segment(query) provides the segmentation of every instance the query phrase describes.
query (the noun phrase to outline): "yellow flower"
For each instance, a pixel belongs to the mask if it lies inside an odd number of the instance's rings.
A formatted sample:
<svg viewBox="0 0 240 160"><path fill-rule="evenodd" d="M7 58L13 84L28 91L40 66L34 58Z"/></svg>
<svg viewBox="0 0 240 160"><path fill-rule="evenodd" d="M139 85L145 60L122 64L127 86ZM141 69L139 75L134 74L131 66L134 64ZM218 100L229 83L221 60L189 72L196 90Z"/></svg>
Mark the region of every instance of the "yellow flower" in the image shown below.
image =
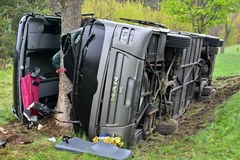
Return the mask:
<svg viewBox="0 0 240 160"><path fill-rule="evenodd" d="M97 136L95 136L92 140L94 143L99 142L99 137Z"/></svg>
<svg viewBox="0 0 240 160"><path fill-rule="evenodd" d="M100 138L97 136L95 136L92 140L94 143L102 141L106 143L112 144L119 147L123 147L124 144L121 138L122 137L112 137L108 136L103 138L102 137L100 141Z"/></svg>
<svg viewBox="0 0 240 160"><path fill-rule="evenodd" d="M112 139L111 141L111 137L107 136L108 137L104 137L103 142L108 143L110 143L111 145Z"/></svg>

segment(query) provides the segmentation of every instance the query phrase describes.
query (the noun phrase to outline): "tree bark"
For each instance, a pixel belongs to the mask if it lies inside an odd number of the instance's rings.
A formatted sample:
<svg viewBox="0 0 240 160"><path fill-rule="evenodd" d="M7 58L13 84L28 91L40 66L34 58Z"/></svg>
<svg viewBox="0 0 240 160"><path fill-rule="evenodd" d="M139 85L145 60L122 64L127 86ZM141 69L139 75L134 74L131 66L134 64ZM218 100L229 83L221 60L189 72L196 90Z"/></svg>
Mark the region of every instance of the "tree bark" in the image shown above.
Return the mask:
<svg viewBox="0 0 240 160"><path fill-rule="evenodd" d="M230 34L234 21L238 15L239 13L240 12L236 13L230 14L230 23L227 21L226 20L225 27L225 32L223 46L222 45L220 53L222 53L223 54L225 50L226 44Z"/></svg>
<svg viewBox="0 0 240 160"><path fill-rule="evenodd" d="M62 4L61 2L62 8L61 13L62 17L61 18L62 22L61 26L62 30L62 35L67 33L71 31L80 27L81 23L81 4L82 4L81 0L62 0Z"/></svg>
<svg viewBox="0 0 240 160"><path fill-rule="evenodd" d="M230 34L231 30L228 26L229 25L225 24L225 32L223 46L221 48L220 54L221 52L223 54L225 51L226 43Z"/></svg>
<svg viewBox="0 0 240 160"><path fill-rule="evenodd" d="M63 35L71 31L80 27L81 25L81 8L82 0L58 0L61 5L61 34ZM66 76L65 72L63 72L59 74L59 93L58 98L57 111L63 112L62 114L58 114L57 113L56 118L63 121L67 121L70 120L71 107L70 101L67 95L68 94L72 91L72 84L70 80ZM68 128L72 126L71 124L67 123L63 123L57 122L57 125L63 126ZM64 62L63 60L64 56L62 51L61 53L61 57L60 64L61 68L64 68Z"/></svg>

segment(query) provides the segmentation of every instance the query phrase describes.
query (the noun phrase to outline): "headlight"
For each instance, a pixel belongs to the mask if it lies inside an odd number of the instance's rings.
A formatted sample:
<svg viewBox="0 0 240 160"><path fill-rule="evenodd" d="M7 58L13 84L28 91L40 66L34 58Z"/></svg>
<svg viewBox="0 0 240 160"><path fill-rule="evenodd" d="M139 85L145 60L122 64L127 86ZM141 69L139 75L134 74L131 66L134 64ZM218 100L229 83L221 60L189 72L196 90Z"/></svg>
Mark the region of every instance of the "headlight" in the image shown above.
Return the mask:
<svg viewBox="0 0 240 160"><path fill-rule="evenodd" d="M134 33L135 30L133 29L131 29L129 38L128 45L131 46L133 45Z"/></svg>
<svg viewBox="0 0 240 160"><path fill-rule="evenodd" d="M127 44L128 40L128 37L129 29L125 27L124 26L121 32L120 41L121 42L125 44Z"/></svg>

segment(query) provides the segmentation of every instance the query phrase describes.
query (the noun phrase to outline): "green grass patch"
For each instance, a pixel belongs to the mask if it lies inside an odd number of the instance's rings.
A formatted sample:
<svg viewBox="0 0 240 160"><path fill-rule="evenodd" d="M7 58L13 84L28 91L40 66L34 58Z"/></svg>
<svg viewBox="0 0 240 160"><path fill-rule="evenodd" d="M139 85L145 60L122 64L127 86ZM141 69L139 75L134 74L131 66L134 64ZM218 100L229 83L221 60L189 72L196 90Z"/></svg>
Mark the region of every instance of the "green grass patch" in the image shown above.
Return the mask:
<svg viewBox="0 0 240 160"><path fill-rule="evenodd" d="M226 77L231 76L240 75L240 45L234 45L236 46L227 47L224 54L220 54L220 53L216 56L216 60L215 64L214 75L213 74L214 79L218 77Z"/></svg>
<svg viewBox="0 0 240 160"><path fill-rule="evenodd" d="M12 67L9 67L3 70L0 70L0 125L4 125L8 123L10 121L14 119L13 115L11 114L12 110L12 75Z"/></svg>
<svg viewBox="0 0 240 160"><path fill-rule="evenodd" d="M105 158L103 158L98 156L87 154L73 153L56 149L54 146L56 143L60 143L61 141L59 138L57 142L49 142L46 137L43 136L37 140L30 144L26 145L17 144L15 145L9 145L5 148L0 150L0 159L4 159L15 160L16 158L20 160L27 160L25 159L32 160L50 160L54 159L59 160L86 160L101 160Z"/></svg>

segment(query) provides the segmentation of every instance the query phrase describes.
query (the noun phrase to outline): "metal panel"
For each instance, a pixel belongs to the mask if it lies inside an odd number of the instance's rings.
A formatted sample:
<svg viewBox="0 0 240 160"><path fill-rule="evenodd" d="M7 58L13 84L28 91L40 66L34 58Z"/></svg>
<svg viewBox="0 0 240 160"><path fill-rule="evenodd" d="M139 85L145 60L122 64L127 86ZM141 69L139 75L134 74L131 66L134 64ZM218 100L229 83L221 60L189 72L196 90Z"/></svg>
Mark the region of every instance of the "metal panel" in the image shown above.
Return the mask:
<svg viewBox="0 0 240 160"><path fill-rule="evenodd" d="M145 56L147 49L148 43L145 42L149 42L150 37L152 33L152 30L150 29L137 26L128 25L119 23L117 26L117 27L114 34L113 45L114 48L122 48L120 49L138 58L143 59L145 58ZM127 43L121 42L121 36L123 31L123 27L124 28L128 29L126 38L127 38L129 42L130 36L130 31L134 29L134 33L132 45L130 45Z"/></svg>
<svg viewBox="0 0 240 160"><path fill-rule="evenodd" d="M112 49L111 51L109 63L109 69L107 73L107 79L106 81L107 87L105 87L103 103L101 121L100 125L103 126L107 125L108 126L112 125L113 126L121 126L130 124L132 120L130 119L131 117L132 109L136 110L138 104L138 100L140 95L140 86L142 77L144 61L134 58L134 57L115 49ZM131 100L130 106L126 105L125 101L130 91L134 91L130 98ZM128 91L129 84L129 79L133 79L135 82L132 87L134 87Z"/></svg>
<svg viewBox="0 0 240 160"><path fill-rule="evenodd" d="M109 66L108 67L109 61L109 56L111 44L112 39L114 34L113 35L116 25L116 23L105 21L101 22L103 23L107 31L105 34L103 45L101 58L100 59L98 71L97 76L97 81L100 83L98 84L96 92L93 97L92 107L90 116L89 127L88 132L89 130L89 135L87 135L91 138L98 134L100 124L99 119L100 116L102 111L103 101L103 94L105 95L111 92L104 93L104 89L105 85L110 85L109 83L106 83L106 78L107 70L113 67ZM111 88L110 86L108 87Z"/></svg>
<svg viewBox="0 0 240 160"><path fill-rule="evenodd" d="M191 102L195 95L196 82L199 76L200 67L198 63L200 59L201 50L203 41L202 37L196 36L191 36L192 40L192 41L189 48L185 50L182 51L181 66L180 68L175 70L174 73L177 76L175 88L172 91L171 99L173 103L173 117L177 117L181 115L186 109Z"/></svg>
<svg viewBox="0 0 240 160"><path fill-rule="evenodd" d="M94 95L91 110L89 125L89 137L91 138L97 134L99 134L100 129L106 127L111 127L111 131L118 135L119 127L125 128L127 126L134 124L134 118L133 114L135 114L138 106L140 93L142 75L143 71L144 61L139 58L145 58L147 47L152 31L146 28L113 22L102 20L98 20L105 25L107 31L104 38L109 40L104 41L100 63L98 70L99 70L97 77L98 81L98 84L96 92ZM122 28L128 28L135 31L134 38L132 45L125 44L120 41ZM128 87L131 92L127 91ZM130 38L130 34L129 32L128 38Z"/></svg>
<svg viewBox="0 0 240 160"><path fill-rule="evenodd" d="M78 66L76 70L75 71L75 78L78 77L77 79L74 79L74 85L75 83L74 92L73 106L75 113L75 118L81 122L82 123L82 127L87 133L88 135L88 130L92 106L93 100L93 98L95 94L97 89L98 83L102 83L97 81L97 75L99 67L100 59L101 58L105 32L105 28L103 24L99 22L94 22L96 23L87 25L83 31L83 39L81 51L82 51L80 55L81 57L78 61ZM89 37L94 34L94 38L90 41ZM75 128L76 132L79 128Z"/></svg>

